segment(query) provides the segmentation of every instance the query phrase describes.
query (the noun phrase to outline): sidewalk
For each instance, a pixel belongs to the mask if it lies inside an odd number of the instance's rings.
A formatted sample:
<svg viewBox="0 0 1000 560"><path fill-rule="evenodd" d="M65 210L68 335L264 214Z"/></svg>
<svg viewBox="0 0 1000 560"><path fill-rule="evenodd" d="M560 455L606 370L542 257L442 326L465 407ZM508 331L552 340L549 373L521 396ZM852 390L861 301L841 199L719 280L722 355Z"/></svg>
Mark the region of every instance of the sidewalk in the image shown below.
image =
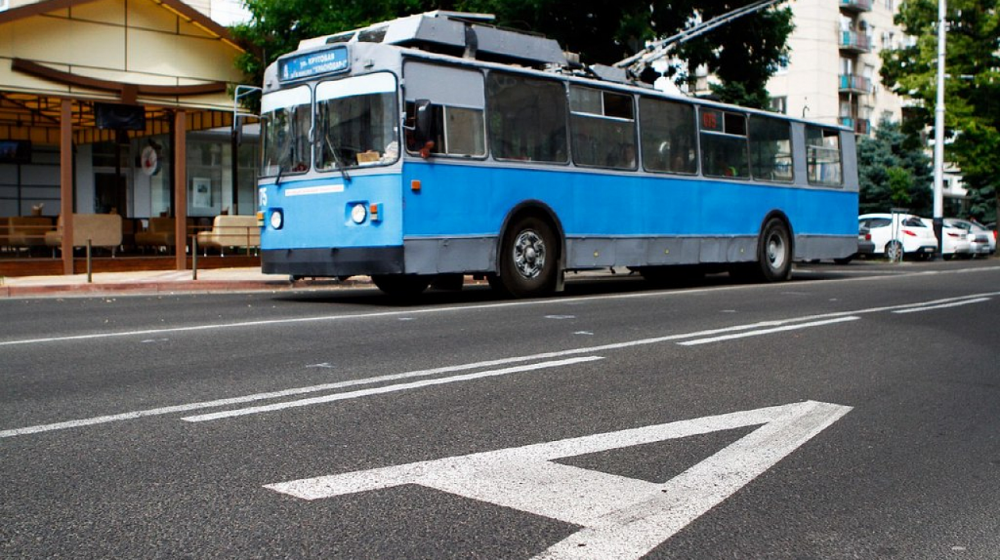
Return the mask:
<svg viewBox="0 0 1000 560"><path fill-rule="evenodd" d="M192 271L145 271L93 273L89 282L86 274L58 276L0 277L0 298L100 294L146 294L192 292L261 291L316 287L330 288L334 287L371 286L369 277L354 277L343 283L332 279L301 280L292 284L286 275L263 274L259 267L198 270L196 281Z"/></svg>

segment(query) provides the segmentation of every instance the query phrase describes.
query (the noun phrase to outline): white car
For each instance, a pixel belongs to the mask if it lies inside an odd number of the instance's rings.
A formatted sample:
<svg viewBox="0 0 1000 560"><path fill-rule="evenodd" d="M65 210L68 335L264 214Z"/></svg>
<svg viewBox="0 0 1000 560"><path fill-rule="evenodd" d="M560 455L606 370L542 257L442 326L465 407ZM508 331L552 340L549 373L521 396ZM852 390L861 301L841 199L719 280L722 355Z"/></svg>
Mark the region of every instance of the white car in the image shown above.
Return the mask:
<svg viewBox="0 0 1000 560"><path fill-rule="evenodd" d="M901 260L904 255L914 255L925 258L931 256L936 252L938 243L932 228L928 227L919 217L908 214L872 213L859 216L859 227L868 227L871 239L875 246L875 253L884 255L891 260Z"/></svg>
<svg viewBox="0 0 1000 560"><path fill-rule="evenodd" d="M942 236L941 255L946 260L958 257L972 257L972 247L968 237L968 232L963 229L955 227L943 221L942 226ZM921 218L925 225L933 230L933 223L931 219L925 218Z"/></svg>
<svg viewBox="0 0 1000 560"><path fill-rule="evenodd" d="M946 225L964 230L971 245L971 252L973 256L982 255L989 255L995 253L996 249L996 241L995 232L982 225L977 222L971 220L947 218L943 221Z"/></svg>

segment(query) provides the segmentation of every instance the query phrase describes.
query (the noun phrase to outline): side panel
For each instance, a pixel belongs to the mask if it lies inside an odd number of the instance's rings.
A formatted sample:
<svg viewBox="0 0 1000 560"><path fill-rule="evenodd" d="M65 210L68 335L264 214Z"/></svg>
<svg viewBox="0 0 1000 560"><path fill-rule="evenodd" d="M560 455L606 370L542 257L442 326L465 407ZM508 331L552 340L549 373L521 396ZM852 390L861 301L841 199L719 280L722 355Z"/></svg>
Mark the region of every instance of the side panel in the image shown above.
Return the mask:
<svg viewBox="0 0 1000 560"><path fill-rule="evenodd" d="M829 258L849 255L855 251L857 192L793 187L772 187L751 183L627 174L580 173L567 168L531 169L497 168L475 163L461 164L431 160L427 162L407 162L404 174L404 185L419 179L420 191L404 190L407 270L426 272L492 270L498 236L509 211L524 200L536 200L548 206L558 216L567 238L566 268L747 261L755 259L757 238L765 216L776 208L788 216L796 241L796 258ZM420 247L419 254L410 255L410 247Z"/></svg>

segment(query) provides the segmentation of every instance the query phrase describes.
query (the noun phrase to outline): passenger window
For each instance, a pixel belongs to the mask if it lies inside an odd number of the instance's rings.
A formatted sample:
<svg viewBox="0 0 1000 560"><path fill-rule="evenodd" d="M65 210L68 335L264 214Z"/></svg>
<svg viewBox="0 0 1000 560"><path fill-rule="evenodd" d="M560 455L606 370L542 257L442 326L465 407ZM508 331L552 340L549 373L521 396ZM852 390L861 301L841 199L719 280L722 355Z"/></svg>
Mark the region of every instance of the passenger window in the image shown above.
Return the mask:
<svg viewBox="0 0 1000 560"><path fill-rule="evenodd" d="M564 86L559 82L494 71L487 76L487 103L489 136L494 156L498 159L558 163L568 163L566 114L567 110L567 98Z"/></svg>
<svg viewBox="0 0 1000 560"><path fill-rule="evenodd" d="M755 115L750 118L749 125L749 142L752 174L754 179L767 181L790 182L794 179L793 172L793 166L790 123L781 119Z"/></svg>
<svg viewBox="0 0 1000 560"><path fill-rule="evenodd" d="M573 159L576 165L606 167L617 169L637 169L637 152L635 134L635 122L633 101L632 96L576 86L570 86L570 101Z"/></svg>
<svg viewBox="0 0 1000 560"><path fill-rule="evenodd" d="M746 115L714 109L702 108L700 114L702 168L704 176L734 178L749 178L749 168L748 161Z"/></svg>
<svg viewBox="0 0 1000 560"><path fill-rule="evenodd" d="M474 157L485 157L486 151L484 107L485 103L483 74L477 70L460 69L408 60L404 67L405 79L406 147L411 153L418 152L427 147L429 153L441 156ZM415 101L423 99L430 100L432 145L417 145L413 133Z"/></svg>
<svg viewBox="0 0 1000 560"><path fill-rule="evenodd" d="M697 156L694 106L685 103L641 97L639 104L640 109L641 137L643 164L646 171L697 174Z"/></svg>
<svg viewBox="0 0 1000 560"><path fill-rule="evenodd" d="M831 186L839 186L843 185L841 152L839 134L839 130L814 126L806 126L805 132L806 136L806 150L808 177L809 183L813 184Z"/></svg>
<svg viewBox="0 0 1000 560"><path fill-rule="evenodd" d="M471 157L484 157L486 153L485 140L485 122L482 110L442 105L432 103L431 107L434 136L433 145L429 150L430 154ZM411 152L419 152L423 146L418 146L409 130L406 136L407 149ZM414 120L414 102L408 102L406 106L406 125L411 127Z"/></svg>

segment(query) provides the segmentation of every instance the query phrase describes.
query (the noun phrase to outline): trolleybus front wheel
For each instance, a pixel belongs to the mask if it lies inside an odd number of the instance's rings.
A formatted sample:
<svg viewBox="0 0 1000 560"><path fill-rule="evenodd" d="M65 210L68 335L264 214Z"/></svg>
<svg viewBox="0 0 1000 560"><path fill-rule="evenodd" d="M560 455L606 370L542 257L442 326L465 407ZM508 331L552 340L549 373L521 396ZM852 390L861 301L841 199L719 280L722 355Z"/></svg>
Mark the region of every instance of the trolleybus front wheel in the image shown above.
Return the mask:
<svg viewBox="0 0 1000 560"><path fill-rule="evenodd" d="M499 275L491 280L491 286L516 297L529 297L547 294L555 289L556 269L558 260L556 237L551 226L545 221L534 216L527 216L516 221L506 232L501 249L499 268Z"/></svg>

